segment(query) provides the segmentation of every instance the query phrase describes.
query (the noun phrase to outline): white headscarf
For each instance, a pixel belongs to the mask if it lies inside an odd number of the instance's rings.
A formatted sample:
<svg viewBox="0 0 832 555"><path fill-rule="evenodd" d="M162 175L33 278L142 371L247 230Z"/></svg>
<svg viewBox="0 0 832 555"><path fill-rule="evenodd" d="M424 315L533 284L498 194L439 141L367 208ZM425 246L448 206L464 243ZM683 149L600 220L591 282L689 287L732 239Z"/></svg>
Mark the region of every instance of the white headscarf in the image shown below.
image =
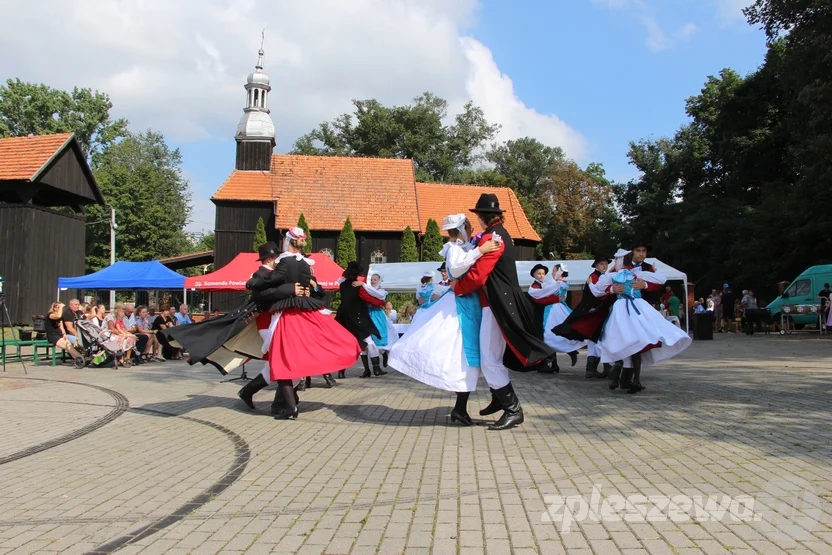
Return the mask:
<svg viewBox="0 0 832 555"><path fill-rule="evenodd" d="M625 256L631 253L632 251L619 248L614 255L614 259L613 263L609 267L608 272L613 272L618 270L623 269L623 260Z"/></svg>
<svg viewBox="0 0 832 555"><path fill-rule="evenodd" d="M465 223L467 220L466 214L454 214L446 216L443 221L442 231L447 231L453 229L459 230L462 242L464 243L468 242L469 238L465 230Z"/></svg>
<svg viewBox="0 0 832 555"><path fill-rule="evenodd" d="M313 259L304 257L301 253L289 253L290 241L294 239L305 239L306 235L302 228L296 227L292 228L288 229L285 235L282 246L282 253L278 259L284 258L288 256L294 256L299 259L304 259L311 267L315 262Z"/></svg>

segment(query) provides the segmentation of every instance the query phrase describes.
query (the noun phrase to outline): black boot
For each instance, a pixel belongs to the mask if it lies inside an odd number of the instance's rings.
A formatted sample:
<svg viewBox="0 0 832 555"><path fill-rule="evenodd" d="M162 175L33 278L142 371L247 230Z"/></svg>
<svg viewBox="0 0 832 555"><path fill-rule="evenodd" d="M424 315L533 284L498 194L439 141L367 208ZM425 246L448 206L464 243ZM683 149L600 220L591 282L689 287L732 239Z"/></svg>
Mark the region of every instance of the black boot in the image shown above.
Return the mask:
<svg viewBox="0 0 832 555"><path fill-rule="evenodd" d="M613 366L608 363L604 363L603 366L602 378L608 378L610 375Z"/></svg>
<svg viewBox="0 0 832 555"><path fill-rule="evenodd" d="M382 354L382 364L384 368L388 368L388 364L389 352L385 351Z"/></svg>
<svg viewBox="0 0 832 555"><path fill-rule="evenodd" d="M346 377L346 371L345 369L338 371L338 379L345 379Z"/></svg>
<svg viewBox="0 0 832 555"><path fill-rule="evenodd" d="M633 366L632 383L628 389L627 393L634 394L639 392L645 389L640 382L641 358L640 354L636 355L633 355L632 360Z"/></svg>
<svg viewBox="0 0 832 555"><path fill-rule="evenodd" d="M297 387L296 386L297 391L305 391L307 387L307 383L306 378L302 378Z"/></svg>
<svg viewBox="0 0 832 555"><path fill-rule="evenodd" d="M268 385L262 374L258 374L255 378L250 381L242 388L238 391L238 395L250 409L254 410L255 406L253 402L253 395L264 388Z"/></svg>
<svg viewBox="0 0 832 555"><path fill-rule="evenodd" d="M497 431L509 429L518 426L524 422L524 416L522 408L510 382L507 386L496 391L496 394L504 408L505 411L499 420L487 428L490 430L497 430Z"/></svg>
<svg viewBox="0 0 832 555"><path fill-rule="evenodd" d="M456 392L457 399L455 405L450 415L451 422L458 422L464 426L472 426L473 422L467 411L467 404L470 393L468 392Z"/></svg>
<svg viewBox="0 0 832 555"><path fill-rule="evenodd" d="M501 404L497 397L496 392L492 387L490 390L492 394L492 399L489 405L485 408L479 411L480 416L487 416L495 413L503 409Z"/></svg>
<svg viewBox="0 0 832 555"><path fill-rule="evenodd" d="M611 378L610 389L614 390L618 388L620 384L620 379L623 366L623 361L617 361L612 367L609 376Z"/></svg>
<svg viewBox="0 0 832 555"><path fill-rule="evenodd" d="M281 420L296 419L298 418L298 411L295 393L293 389L291 380L278 380L278 393L282 394L284 406L277 412L273 415L275 419Z"/></svg>
<svg viewBox="0 0 832 555"><path fill-rule="evenodd" d="M326 385L327 388L331 388L335 385L335 381L331 374L328 373L323 375Z"/></svg>
<svg viewBox="0 0 832 555"><path fill-rule="evenodd" d="M595 356L588 356L587 361L585 377L587 379L598 379L606 377L602 373L598 372L597 369L600 363L600 358Z"/></svg>
<svg viewBox="0 0 832 555"><path fill-rule="evenodd" d="M542 362L536 369L536 372L546 374L557 373L559 372L559 368L557 364L556 356L557 355L553 354Z"/></svg>
<svg viewBox="0 0 832 555"><path fill-rule="evenodd" d="M575 366L577 362L578 357L578 353L577 351L573 351L568 353L568 355L570 358L571 362L571 366Z"/></svg>
<svg viewBox="0 0 832 555"><path fill-rule="evenodd" d="M275 396L273 401L271 405L271 415L275 416L285 411L285 405L284 398L282 390L278 387L275 392ZM297 395L297 393L294 394Z"/></svg>
<svg viewBox="0 0 832 555"><path fill-rule="evenodd" d="M386 375L388 373L385 371L381 370L380 366L379 365L379 357L372 357L371 362L372 362L373 374L376 376Z"/></svg>
<svg viewBox="0 0 832 555"><path fill-rule="evenodd" d="M633 368L624 368L621 375L620 385L621 389L629 389L633 384L632 380L633 376L634 370Z"/></svg>
<svg viewBox="0 0 832 555"><path fill-rule="evenodd" d="M310 376L309 376L305 378L304 383L305 381L305 386L304 390L307 389L311 389L312 385L312 381Z"/></svg>
<svg viewBox="0 0 832 555"><path fill-rule="evenodd" d="M368 355L362 353L361 358L365 370L364 373L359 377L364 378L368 378L372 375L370 370L369 361Z"/></svg>

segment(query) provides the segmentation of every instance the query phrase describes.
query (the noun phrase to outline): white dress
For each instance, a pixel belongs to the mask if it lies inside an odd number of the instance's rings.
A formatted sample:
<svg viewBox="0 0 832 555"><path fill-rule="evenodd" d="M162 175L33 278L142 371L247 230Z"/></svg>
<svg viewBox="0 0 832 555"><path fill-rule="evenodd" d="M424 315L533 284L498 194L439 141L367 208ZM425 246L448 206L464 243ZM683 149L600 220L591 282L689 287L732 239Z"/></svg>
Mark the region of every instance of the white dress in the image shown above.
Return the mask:
<svg viewBox="0 0 832 555"><path fill-rule="evenodd" d="M456 392L475 391L480 373L479 367L468 365L463 343L463 337L457 309L456 296L450 290L428 308L417 312L421 314L419 318L415 317L405 333L391 349L388 366L421 382L440 389ZM448 273L455 278L461 277L481 256L480 250L460 241L445 244L441 254L445 257Z"/></svg>
<svg viewBox="0 0 832 555"><path fill-rule="evenodd" d="M576 351L587 345L586 341L570 340L552 333L552 329L563 322L571 312L566 304L565 299L569 284L563 281L550 280L542 283L542 288L530 288L528 292L531 297L537 299L558 295L562 300L551 305L544 323L544 342L557 351L565 353Z"/></svg>
<svg viewBox="0 0 832 555"><path fill-rule="evenodd" d="M671 358L681 353L691 345L692 340L685 332L668 321L646 301L640 298L629 299L620 297L614 304L604 327L599 343L602 350L601 363L614 363L620 360L625 360L625 367L630 367L626 360L633 355L641 353L642 367L652 365ZM593 294L598 297L603 296L614 282L621 282L634 277L649 283L664 284L668 278L659 272L622 270L605 274L594 284L589 284ZM659 344L659 346L642 352L647 346Z"/></svg>

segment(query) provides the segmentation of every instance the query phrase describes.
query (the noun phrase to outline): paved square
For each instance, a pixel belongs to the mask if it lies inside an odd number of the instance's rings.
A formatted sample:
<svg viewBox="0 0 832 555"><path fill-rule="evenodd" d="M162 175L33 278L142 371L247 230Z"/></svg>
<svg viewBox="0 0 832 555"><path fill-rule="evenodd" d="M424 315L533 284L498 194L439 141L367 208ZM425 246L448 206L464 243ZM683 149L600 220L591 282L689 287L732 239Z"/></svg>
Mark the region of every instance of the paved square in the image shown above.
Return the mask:
<svg viewBox="0 0 832 555"><path fill-rule="evenodd" d="M482 426L464 429L448 423L452 397L395 373L362 381L356 368L334 389L325 389L320 378L301 397L299 421L275 421L267 414L273 391L257 394L258 412L247 411L236 395L240 382L222 384L216 370L171 362L117 370L29 367L28 377L17 363L0 380L0 553L437 553L651 553L832 553L832 340L824 338L731 335L696 343L682 357L643 372L644 393L633 396L583 378L583 355L574 369L562 358L560 375L513 374L513 380L526 414L526 424L508 432L489 432ZM488 389L483 385L470 403L471 414L488 403Z"/></svg>

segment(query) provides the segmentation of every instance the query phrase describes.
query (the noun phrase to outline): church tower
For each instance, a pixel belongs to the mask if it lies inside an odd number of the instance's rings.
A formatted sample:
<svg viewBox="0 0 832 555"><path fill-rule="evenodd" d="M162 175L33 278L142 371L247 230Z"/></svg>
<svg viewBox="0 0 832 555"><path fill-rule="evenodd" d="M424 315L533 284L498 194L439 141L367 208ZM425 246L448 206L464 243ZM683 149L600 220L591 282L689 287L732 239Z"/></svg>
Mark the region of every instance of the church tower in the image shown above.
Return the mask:
<svg viewBox="0 0 832 555"><path fill-rule="evenodd" d="M269 104L270 82L268 75L263 72L263 63L264 51L262 42L254 72L249 75L245 86L247 100L243 115L237 126L235 136L237 145L235 166L237 170L253 170L270 171L272 152L275 146L275 131L274 124L270 116Z"/></svg>

